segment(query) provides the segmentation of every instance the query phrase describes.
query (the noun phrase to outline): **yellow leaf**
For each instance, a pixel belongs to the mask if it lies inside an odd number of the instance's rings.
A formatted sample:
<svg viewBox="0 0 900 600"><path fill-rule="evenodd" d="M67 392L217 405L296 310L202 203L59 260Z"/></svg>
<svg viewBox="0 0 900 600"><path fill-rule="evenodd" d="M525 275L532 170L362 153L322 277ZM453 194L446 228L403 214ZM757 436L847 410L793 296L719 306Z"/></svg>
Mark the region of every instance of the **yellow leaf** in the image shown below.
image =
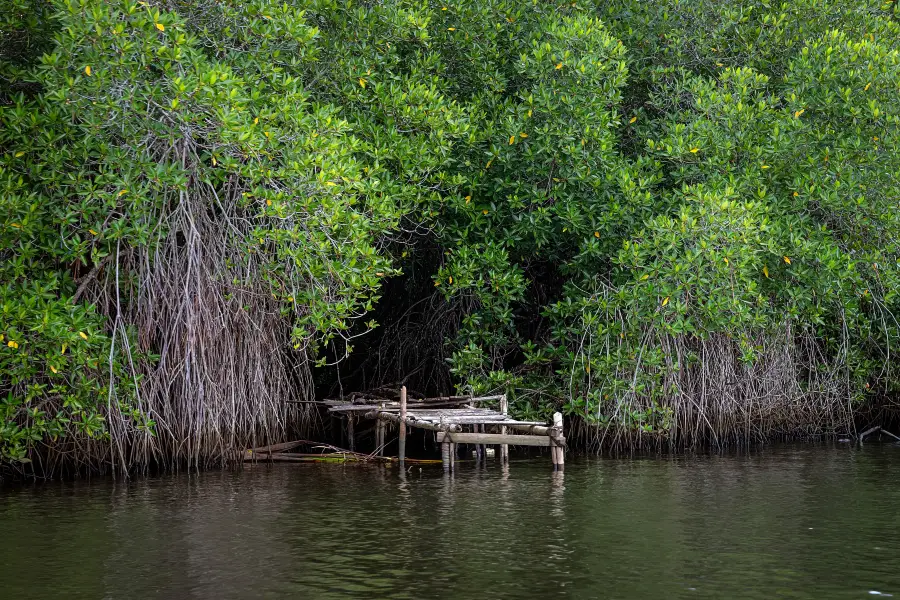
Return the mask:
<svg viewBox="0 0 900 600"><path fill-rule="evenodd" d="M83 332L79 332L80 337L81 337L85 340L89 339L88 338L87 334L86 334Z"/></svg>
<svg viewBox="0 0 900 600"><path fill-rule="evenodd" d="M215 157L212 157L212 165L215 166L217 165L217 161Z"/></svg>
<svg viewBox="0 0 900 600"><path fill-rule="evenodd" d="M19 347L19 345L16 341L10 340L7 344L8 347L15 349Z"/></svg>
<svg viewBox="0 0 900 600"><path fill-rule="evenodd" d="M465 203L467 204L471 201L471 197L470 195L465 197Z"/></svg>
<svg viewBox="0 0 900 600"><path fill-rule="evenodd" d="M879 137L878 136L874 136L873 139L873 141L878 141L879 139Z"/></svg>
<svg viewBox="0 0 900 600"><path fill-rule="evenodd" d="M491 166L493 159L490 159L487 163L485 168L487 169L488 168Z"/></svg>
<svg viewBox="0 0 900 600"><path fill-rule="evenodd" d="M690 149L691 154L692 153L696 153L700 150L699 149L698 147L694 147Z"/></svg>
<svg viewBox="0 0 900 600"><path fill-rule="evenodd" d="M254 124L258 124L259 123L259 119L260 118L256 117L253 122Z"/></svg>
<svg viewBox="0 0 900 600"><path fill-rule="evenodd" d="M99 233L92 229L89 229L89 233L90 233L95 236Z"/></svg>
<svg viewBox="0 0 900 600"><path fill-rule="evenodd" d="M440 282L436 281L435 280L434 286L437 287L440 285Z"/></svg>
<svg viewBox="0 0 900 600"><path fill-rule="evenodd" d="M266 200L266 205L269 206L273 205L272 204L272 201L269 199Z"/></svg>
<svg viewBox="0 0 900 600"><path fill-rule="evenodd" d="M265 131L264 133L265 137L269 138L270 137L270 133L269 131Z"/></svg>
<svg viewBox="0 0 900 600"><path fill-rule="evenodd" d="M0 342L1 342L5 339L5 335L4 334L0 334Z"/></svg>
<svg viewBox="0 0 900 600"><path fill-rule="evenodd" d="M328 186L335 186L338 185L334 182L328 181L324 183Z"/></svg>
<svg viewBox="0 0 900 600"><path fill-rule="evenodd" d="M805 113L805 109L800 109L794 113L795 118L798 118Z"/></svg>
<svg viewBox="0 0 900 600"><path fill-rule="evenodd" d="M722 67L724 66L723 63L719 62L717 62L716 65L718 67Z"/></svg>
<svg viewBox="0 0 900 600"><path fill-rule="evenodd" d="M515 136L510 136L509 140L509 144L511 145L514 144L515 138Z"/></svg>
<svg viewBox="0 0 900 600"><path fill-rule="evenodd" d="M359 78L359 85L363 88L367 87L366 86L366 80L363 78Z"/></svg>
<svg viewBox="0 0 900 600"><path fill-rule="evenodd" d="M729 263L729 261L727 257L723 258L723 259L726 265L730 264Z"/></svg>
<svg viewBox="0 0 900 600"><path fill-rule="evenodd" d="M18 158L24 155L25 153L24 151L20 151L15 153L15 158Z"/></svg>
<svg viewBox="0 0 900 600"><path fill-rule="evenodd" d="M451 285L453 283L453 279L452 276L449 276L448 281Z"/></svg>
<svg viewBox="0 0 900 600"><path fill-rule="evenodd" d="M489 211L486 209L484 209L483 212L484 215L488 215Z"/></svg>
<svg viewBox="0 0 900 600"><path fill-rule="evenodd" d="M761 165L761 169L766 170L764 169L768 169L770 168L769 166L764 164L765 165Z"/></svg>
<svg viewBox="0 0 900 600"><path fill-rule="evenodd" d="M121 196L127 193L128 191L127 189L123 189L122 191L121 189L117 195L120 196Z"/></svg>
<svg viewBox="0 0 900 600"><path fill-rule="evenodd" d="M53 365L50 365L49 367L51 371L55 374L59 372L58 371Z"/></svg>
<svg viewBox="0 0 900 600"><path fill-rule="evenodd" d="M385 276L384 275L384 273L382 272L376 272L376 276L381 277Z"/></svg>
<svg viewBox="0 0 900 600"><path fill-rule="evenodd" d="M159 23L157 23L156 26L157 29L162 32L165 31L165 28L163 24Z"/></svg>
<svg viewBox="0 0 900 600"><path fill-rule="evenodd" d="M21 225L17 223L11 223L10 226L14 228L21 228Z"/></svg>
<svg viewBox="0 0 900 600"><path fill-rule="evenodd" d="M528 136L529 135L525 133L521 133L519 134L521 138L527 138Z"/></svg>
<svg viewBox="0 0 900 600"><path fill-rule="evenodd" d="M588 373L589 374L591 370L590 366L587 366L585 369L586 373Z"/></svg>
<svg viewBox="0 0 900 600"><path fill-rule="evenodd" d="M527 113L527 116L530 118L532 115L532 111L530 108Z"/></svg>
<svg viewBox="0 0 900 600"><path fill-rule="evenodd" d="M87 76L91 76L92 71L90 66L86 66L84 71Z"/></svg>
<svg viewBox="0 0 900 600"><path fill-rule="evenodd" d="M789 265L791 264L791 260L788 256L784 256L783 259L785 263Z"/></svg>
<svg viewBox="0 0 900 600"><path fill-rule="evenodd" d="M440 10L445 11L447 10L447 7L445 6Z"/></svg>
<svg viewBox="0 0 900 600"><path fill-rule="evenodd" d="M61 354L65 354L65 353L67 349L67 344L63 343L61 347Z"/></svg>
<svg viewBox="0 0 900 600"><path fill-rule="evenodd" d="M637 120L637 116L633 116L629 121L630 124L632 124L636 122Z"/></svg>
<svg viewBox="0 0 900 600"><path fill-rule="evenodd" d="M762 270L762 271L766 278L770 277L769 276L769 273L766 265L765 264Z"/></svg>
<svg viewBox="0 0 900 600"><path fill-rule="evenodd" d="M865 87L864 86L864 91L868 91L871 85L871 83L867 83Z"/></svg>
<svg viewBox="0 0 900 600"><path fill-rule="evenodd" d="M556 70L560 70L563 66L563 63L558 63L555 67Z"/></svg>
<svg viewBox="0 0 900 600"><path fill-rule="evenodd" d="M452 31L450 32L457 30L453 27L449 27L448 30L448 31Z"/></svg>
<svg viewBox="0 0 900 600"><path fill-rule="evenodd" d="M640 279L640 281L644 281L648 279L649 278L649 274L644 274Z"/></svg>
<svg viewBox="0 0 900 600"><path fill-rule="evenodd" d="M594 233L594 237L597 238L601 237L600 236L599 231L595 231Z"/></svg>
<svg viewBox="0 0 900 600"><path fill-rule="evenodd" d="M669 297L667 297L663 299L662 304L663 307L667 305L669 301Z"/></svg>

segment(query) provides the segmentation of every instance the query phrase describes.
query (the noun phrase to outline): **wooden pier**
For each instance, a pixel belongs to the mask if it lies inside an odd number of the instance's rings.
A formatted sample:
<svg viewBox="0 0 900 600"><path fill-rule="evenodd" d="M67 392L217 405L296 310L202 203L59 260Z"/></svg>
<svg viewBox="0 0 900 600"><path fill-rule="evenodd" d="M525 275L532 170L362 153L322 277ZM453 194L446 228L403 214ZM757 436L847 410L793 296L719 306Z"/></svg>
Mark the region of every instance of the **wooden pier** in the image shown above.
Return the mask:
<svg viewBox="0 0 900 600"><path fill-rule="evenodd" d="M476 460L485 460L485 446L499 446L499 457L502 463L509 463L509 445L549 447L554 470L564 469L566 443L561 413L555 413L553 423L517 421L508 415L508 403L505 395L480 397L454 396L408 400L406 387L400 389L399 400L389 401L366 399L349 402L330 401L328 411L333 415L346 417L351 450L355 445L353 440L354 422L359 419L375 420L376 453L382 456L385 445L386 432L393 427L398 428L399 460L403 466L406 456L406 428L416 428L434 432L436 442L440 444L444 471L455 471L458 443L474 446ZM490 409L484 405L497 406Z"/></svg>

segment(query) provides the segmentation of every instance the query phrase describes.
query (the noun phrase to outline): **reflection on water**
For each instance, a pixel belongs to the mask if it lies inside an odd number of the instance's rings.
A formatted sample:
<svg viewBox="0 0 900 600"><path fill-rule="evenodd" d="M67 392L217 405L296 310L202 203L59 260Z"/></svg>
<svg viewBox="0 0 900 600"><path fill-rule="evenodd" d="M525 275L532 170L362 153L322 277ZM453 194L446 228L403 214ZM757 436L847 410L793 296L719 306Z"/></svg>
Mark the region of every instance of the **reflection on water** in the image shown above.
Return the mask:
<svg viewBox="0 0 900 600"><path fill-rule="evenodd" d="M566 473L551 473L549 459L516 461L507 469L494 462L482 470L465 463L455 476L444 475L440 467L414 468L402 476L395 469L367 466L257 465L238 473L219 472L124 482L103 479L86 482L46 484L0 490L0 595L4 598L434 598L848 598L876 597L874 593L900 595L900 446L808 447L766 449L749 456L606 460L567 459Z"/></svg>

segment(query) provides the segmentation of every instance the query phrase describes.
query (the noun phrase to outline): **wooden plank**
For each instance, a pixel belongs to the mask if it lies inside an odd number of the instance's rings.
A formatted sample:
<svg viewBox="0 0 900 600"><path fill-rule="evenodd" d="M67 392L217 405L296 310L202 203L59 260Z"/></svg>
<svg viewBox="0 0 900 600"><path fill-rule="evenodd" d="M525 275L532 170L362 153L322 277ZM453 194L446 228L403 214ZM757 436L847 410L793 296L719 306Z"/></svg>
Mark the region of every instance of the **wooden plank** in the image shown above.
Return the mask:
<svg viewBox="0 0 900 600"><path fill-rule="evenodd" d="M404 422L411 427L415 427L435 431L458 431L462 428L457 424L447 424L443 425L429 421L425 421L407 416ZM401 421L400 416L396 414L384 412L372 411L364 416L369 419L379 418L391 421L399 425Z"/></svg>
<svg viewBox="0 0 900 600"><path fill-rule="evenodd" d="M442 443L446 440L455 443L480 444L491 444L489 445L501 444L525 446L536 446L549 447L551 444L550 438L545 436L510 435L479 433L451 433L437 432L437 442Z"/></svg>

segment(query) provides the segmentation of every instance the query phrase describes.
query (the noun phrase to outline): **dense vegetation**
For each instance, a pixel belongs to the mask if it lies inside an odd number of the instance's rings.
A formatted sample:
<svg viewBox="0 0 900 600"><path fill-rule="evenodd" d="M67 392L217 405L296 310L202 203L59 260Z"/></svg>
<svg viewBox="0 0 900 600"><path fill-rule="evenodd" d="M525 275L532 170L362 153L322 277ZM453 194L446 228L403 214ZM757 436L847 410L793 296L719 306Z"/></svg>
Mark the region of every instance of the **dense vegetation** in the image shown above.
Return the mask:
<svg viewBox="0 0 900 600"><path fill-rule="evenodd" d="M312 396L315 382L363 352L362 380L374 385L400 380L433 390L507 391L517 412L531 416L562 408L587 446L682 446L850 431L857 411L895 399L900 225L900 10L890 1L611 0L586 3L296 0L104 1L96 0L4 0L0 29L0 457L39 470L221 462L238 449L309 426L308 405L287 402Z"/></svg>

